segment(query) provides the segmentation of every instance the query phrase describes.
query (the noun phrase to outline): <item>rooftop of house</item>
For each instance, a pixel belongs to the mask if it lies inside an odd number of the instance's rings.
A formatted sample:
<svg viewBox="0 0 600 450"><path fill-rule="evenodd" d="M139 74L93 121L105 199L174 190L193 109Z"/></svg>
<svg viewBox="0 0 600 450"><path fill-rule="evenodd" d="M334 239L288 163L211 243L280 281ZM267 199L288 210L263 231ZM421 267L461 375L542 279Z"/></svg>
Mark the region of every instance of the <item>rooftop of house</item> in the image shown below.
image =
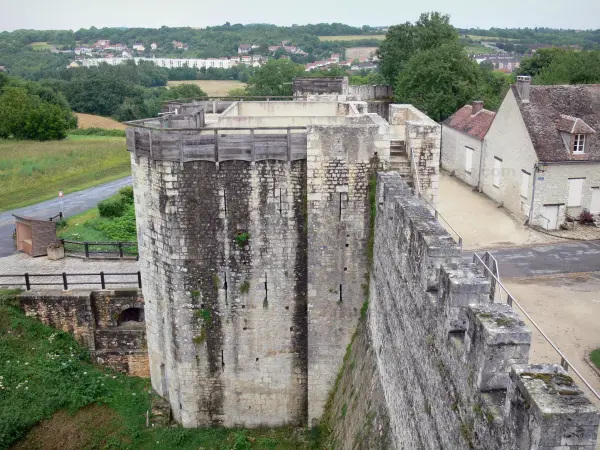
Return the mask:
<svg viewBox="0 0 600 450"><path fill-rule="evenodd" d="M473 102L473 104L465 105L443 122L444 125L482 141L485 137L492 123L496 113L483 108L483 102Z"/></svg>
<svg viewBox="0 0 600 450"><path fill-rule="evenodd" d="M529 86L529 101L523 101L515 84L511 87L520 109L522 116L535 150L540 161L546 162L569 161L600 161L600 137L597 132L600 128L600 84L594 85L579 85ZM583 154L573 154L566 146L561 133L580 134L585 134L585 148Z"/></svg>

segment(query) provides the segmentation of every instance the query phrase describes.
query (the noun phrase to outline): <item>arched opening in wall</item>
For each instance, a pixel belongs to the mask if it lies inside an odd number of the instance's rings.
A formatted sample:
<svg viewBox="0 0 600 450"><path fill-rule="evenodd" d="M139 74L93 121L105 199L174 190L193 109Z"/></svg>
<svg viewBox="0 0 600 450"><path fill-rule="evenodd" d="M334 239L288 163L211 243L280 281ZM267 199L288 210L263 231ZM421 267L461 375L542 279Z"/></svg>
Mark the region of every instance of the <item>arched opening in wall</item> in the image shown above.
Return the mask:
<svg viewBox="0 0 600 450"><path fill-rule="evenodd" d="M117 319L117 325L120 326L132 326L130 327L143 326L144 324L144 311L140 308L128 308L120 313Z"/></svg>

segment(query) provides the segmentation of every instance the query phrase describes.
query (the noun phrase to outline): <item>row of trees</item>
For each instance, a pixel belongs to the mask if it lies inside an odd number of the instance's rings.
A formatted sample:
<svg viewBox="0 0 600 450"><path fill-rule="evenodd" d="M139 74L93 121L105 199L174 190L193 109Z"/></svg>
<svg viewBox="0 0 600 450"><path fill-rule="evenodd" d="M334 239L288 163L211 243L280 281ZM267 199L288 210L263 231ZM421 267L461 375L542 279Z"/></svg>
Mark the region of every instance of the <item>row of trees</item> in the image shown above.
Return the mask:
<svg viewBox="0 0 600 450"><path fill-rule="evenodd" d="M484 100L487 108L497 109L509 87L510 77L503 74L494 72L491 66L479 66L476 62L469 59L460 43L457 30L451 25L449 16L436 12L421 14L418 21L413 24L409 22L391 27L378 51L380 72L388 83L394 86L395 100L400 103L411 103L426 113L435 120L443 120L452 114L463 105L475 99Z"/></svg>
<svg viewBox="0 0 600 450"><path fill-rule="evenodd" d="M487 37L491 40L511 39L514 44L547 44L559 46L566 45L579 45L585 48L592 48L600 46L600 30L555 29L542 27L530 28L520 28L504 29L491 27L489 30L483 29L458 29L460 34L468 36L480 36Z"/></svg>
<svg viewBox="0 0 600 450"><path fill-rule="evenodd" d="M533 83L543 85L568 84L587 84L600 83L600 50L590 51L575 51L558 48L539 49L531 58L523 60L519 69L519 74L529 75L533 76Z"/></svg>
<svg viewBox="0 0 600 450"><path fill-rule="evenodd" d="M8 77L0 72L0 138L5 139L11 137L18 139L49 140L64 138L70 128L76 127L77 121L64 97L60 94L49 88L33 82L26 82L14 77Z"/></svg>

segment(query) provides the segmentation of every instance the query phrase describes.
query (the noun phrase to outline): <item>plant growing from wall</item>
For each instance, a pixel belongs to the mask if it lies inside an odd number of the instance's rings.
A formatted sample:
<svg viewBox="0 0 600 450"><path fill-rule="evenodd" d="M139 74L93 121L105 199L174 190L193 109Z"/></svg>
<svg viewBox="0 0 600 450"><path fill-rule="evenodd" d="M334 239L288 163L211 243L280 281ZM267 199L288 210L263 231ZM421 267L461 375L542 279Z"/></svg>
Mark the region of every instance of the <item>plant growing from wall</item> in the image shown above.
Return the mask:
<svg viewBox="0 0 600 450"><path fill-rule="evenodd" d="M249 292L250 286L250 282L247 280L241 284L239 289L241 294L246 294Z"/></svg>
<svg viewBox="0 0 600 450"><path fill-rule="evenodd" d="M244 231L245 232L238 232L238 233L235 238L236 244L237 242L238 247L242 248L248 243L250 236L248 232Z"/></svg>

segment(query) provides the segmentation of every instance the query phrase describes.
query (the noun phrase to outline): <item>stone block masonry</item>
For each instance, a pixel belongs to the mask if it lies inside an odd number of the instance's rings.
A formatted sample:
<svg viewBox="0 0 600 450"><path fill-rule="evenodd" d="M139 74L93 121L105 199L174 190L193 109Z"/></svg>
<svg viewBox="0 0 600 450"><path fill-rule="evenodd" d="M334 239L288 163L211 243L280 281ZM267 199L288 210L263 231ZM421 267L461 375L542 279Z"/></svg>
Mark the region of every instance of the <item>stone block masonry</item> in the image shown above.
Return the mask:
<svg viewBox="0 0 600 450"><path fill-rule="evenodd" d="M141 156L137 162L133 156L133 170L140 259L144 290L147 297L146 318L151 375L154 389L170 402L174 417L186 427L219 425L249 427L307 423L307 403L306 230L306 161L264 161L249 163L244 161L206 162L153 162Z"/></svg>
<svg viewBox="0 0 600 450"><path fill-rule="evenodd" d="M146 332L144 324L144 300L139 289L124 289L122 290L84 291L68 291L64 292L50 291L25 292L20 295L20 305L28 317L34 317L48 325L72 334L78 342L89 349L92 360L133 376L149 377L148 357L146 346Z"/></svg>
<svg viewBox="0 0 600 450"><path fill-rule="evenodd" d="M377 167L375 142L378 128L375 124L368 126L314 126L308 128L307 159L308 225L308 366L309 420L317 419L321 416L326 398L342 360L342 356L356 325L359 311L365 299L364 288L367 272L367 260L366 251L369 232L369 176L373 175Z"/></svg>
<svg viewBox="0 0 600 450"><path fill-rule="evenodd" d="M250 427L314 423L320 417L365 299L368 267L367 244L370 238L370 182L377 169L390 166L389 124L381 117L366 113L365 102L336 102L299 102L241 103L232 105L214 129L200 129L195 135L210 133L211 141L189 139L188 131L145 129L128 130L128 148L131 152L142 282L146 304L146 320L151 377L154 389L171 403L174 418L187 427L224 425ZM279 129L261 126L275 121L277 126L308 115L312 119L281 138ZM234 116L253 126L243 130L251 139L233 140L240 128L219 127ZM411 133L421 143L429 142L420 128ZM259 153L256 130L270 138L262 140ZM433 162L439 152L427 154Z"/></svg>
<svg viewBox="0 0 600 450"><path fill-rule="evenodd" d="M560 366L551 364L528 365L531 333L509 306L489 302L490 285L473 264L460 264L460 250L445 230L431 216L422 201L414 197L408 187L397 173L379 173L378 177L373 269L371 275L367 328L358 330L366 335L377 358L374 365L370 351L359 350L365 337L355 338L351 353L355 374L349 377L346 364L331 403L338 408L345 394L357 388L353 380L366 379L366 371L378 378L365 401L373 406L367 410L348 401L344 415L336 413L332 424L336 448L361 448L356 437L345 432L348 423L359 423L360 417L381 417L381 437L388 436L390 441L382 444L381 448L429 449L550 450L595 449L600 414ZM371 425L364 423L365 435L373 437ZM385 409L381 403L381 391L385 398Z"/></svg>
<svg viewBox="0 0 600 450"><path fill-rule="evenodd" d="M146 305L146 322L153 389L170 401L174 417L186 427L218 425L251 427L304 424L319 417L354 327L363 301L367 262L365 253L369 220L369 176L375 171L379 125L307 126L307 160L285 161L187 161L157 161L133 153L132 162L141 268Z"/></svg>

